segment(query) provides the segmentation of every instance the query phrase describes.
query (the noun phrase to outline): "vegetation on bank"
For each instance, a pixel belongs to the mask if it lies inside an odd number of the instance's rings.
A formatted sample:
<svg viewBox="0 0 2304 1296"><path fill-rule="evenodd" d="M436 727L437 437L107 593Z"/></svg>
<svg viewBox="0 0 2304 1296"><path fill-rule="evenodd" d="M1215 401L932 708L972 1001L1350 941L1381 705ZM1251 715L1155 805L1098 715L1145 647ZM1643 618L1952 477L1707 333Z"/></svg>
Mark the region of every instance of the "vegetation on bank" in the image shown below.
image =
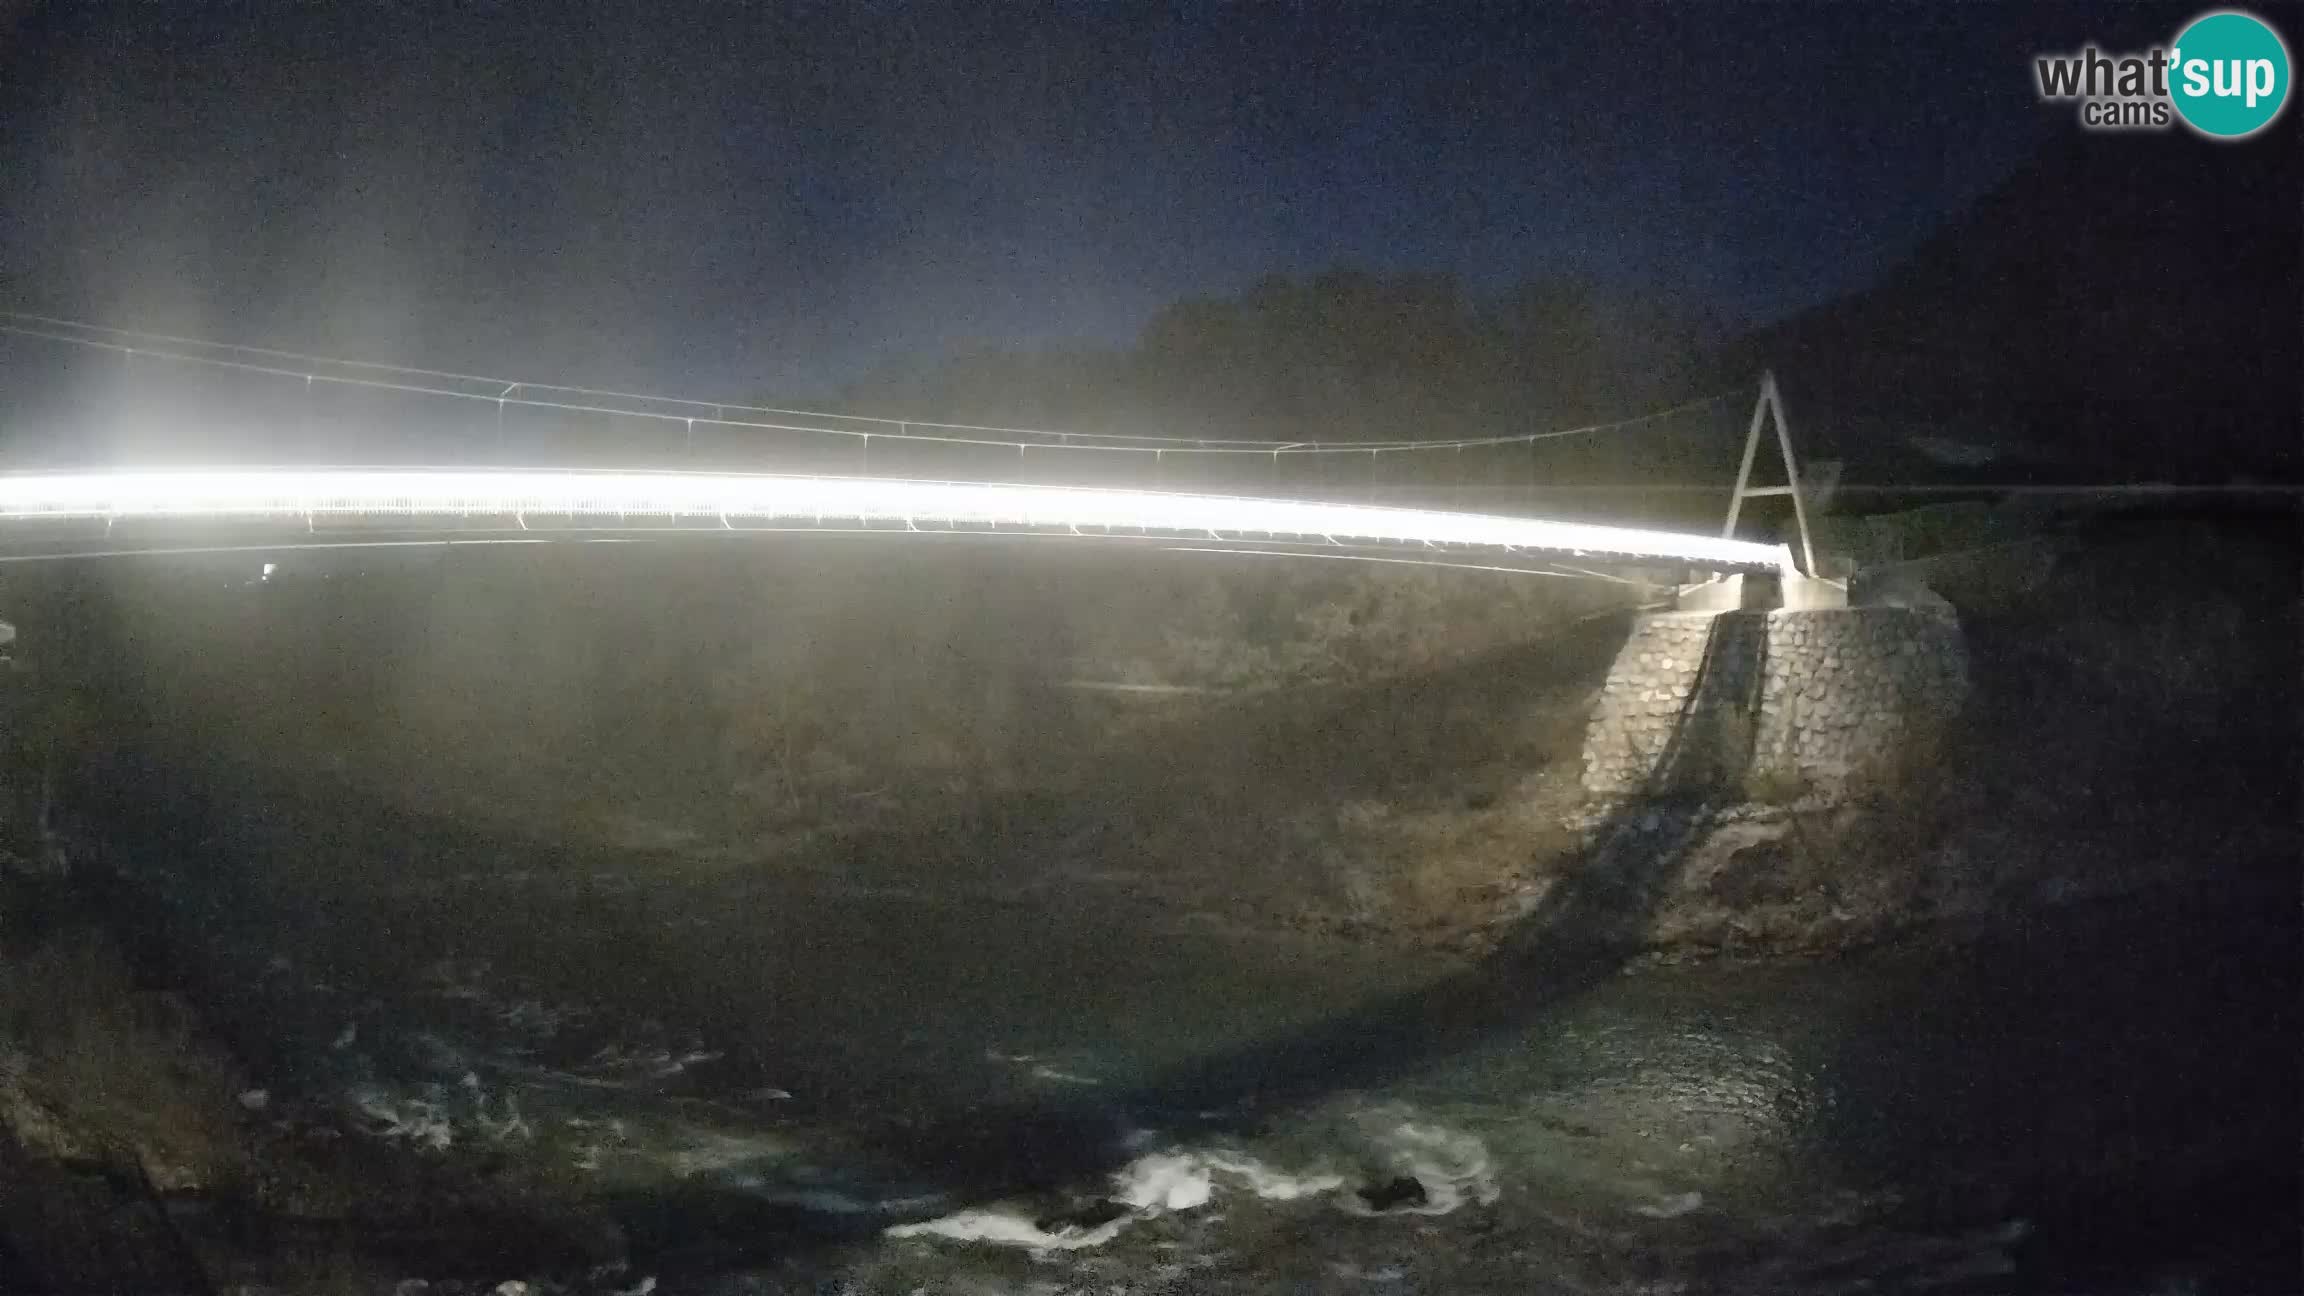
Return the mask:
<svg viewBox="0 0 2304 1296"><path fill-rule="evenodd" d="M865 541L770 550L455 556L372 573L290 568L268 583L119 573L80 597L75 623L111 645L83 693L108 733L195 762L224 759L273 780L476 821L547 842L649 848L711 869L764 868L1000 892L1072 878L1224 919L1480 949L1647 811L1585 804L1578 776L1584 721L1639 588L1619 584L1266 559L964 546L908 548L903 562ZM2281 643L2294 643L2285 550L2237 531L2163 526L2077 538L2045 586L1964 618L1979 692L1951 748L1830 807L1795 784L1726 787L1714 800L1743 822L1694 843L1651 937L1674 947L1835 950L1941 917L2140 885L2186 848L2165 840L2170 804L2257 832L2269 799L2238 795L2232 758L2283 744Z"/></svg>
<svg viewBox="0 0 2304 1296"><path fill-rule="evenodd" d="M322 556L260 583L231 567L108 570L100 584L49 604L72 625L29 630L111 733L303 776L344 775L381 794L532 805L540 811L685 820L714 835L910 822L963 811L988 796L1072 789L1189 718L1279 691L1349 688L1446 671L1642 600L1637 584L1344 563L1007 545L912 545L796 539L771 546L696 551L676 545L569 553L485 550L387 567Z"/></svg>

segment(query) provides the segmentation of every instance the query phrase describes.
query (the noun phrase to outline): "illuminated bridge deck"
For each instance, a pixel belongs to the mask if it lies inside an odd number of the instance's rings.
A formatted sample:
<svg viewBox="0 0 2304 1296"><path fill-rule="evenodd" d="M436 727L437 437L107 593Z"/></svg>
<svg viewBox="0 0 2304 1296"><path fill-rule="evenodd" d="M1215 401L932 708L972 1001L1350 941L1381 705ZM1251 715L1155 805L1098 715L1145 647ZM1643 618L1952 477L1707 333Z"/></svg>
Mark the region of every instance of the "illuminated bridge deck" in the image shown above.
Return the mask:
<svg viewBox="0 0 2304 1296"><path fill-rule="evenodd" d="M1663 531L1484 514L1288 499L1084 487L928 481L854 477L657 472L220 468L0 475L0 559L153 552L230 542L236 545L481 540L527 533L537 540L690 532L854 531L1075 536L1119 540L1165 539L1239 548L1267 546L1497 559L1682 566L1711 572L1790 571L1787 547Z"/></svg>

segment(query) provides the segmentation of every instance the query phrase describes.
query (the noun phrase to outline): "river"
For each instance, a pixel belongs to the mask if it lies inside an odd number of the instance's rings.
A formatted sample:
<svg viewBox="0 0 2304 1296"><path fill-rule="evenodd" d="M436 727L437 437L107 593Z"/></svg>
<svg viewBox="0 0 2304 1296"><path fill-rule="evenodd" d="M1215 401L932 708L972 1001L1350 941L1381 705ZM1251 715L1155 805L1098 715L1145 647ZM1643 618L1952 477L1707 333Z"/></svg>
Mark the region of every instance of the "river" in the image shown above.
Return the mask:
<svg viewBox="0 0 2304 1296"><path fill-rule="evenodd" d="M1367 947L1241 932L1074 889L946 892L886 859L846 873L794 873L665 850L577 848L511 840L250 780L190 783L150 765L85 789L79 818L145 892L166 897L166 927L208 1010L262 1073L275 1110L325 1111L413 1157L484 1157L616 1221L632 1265L600 1290L935 1292L2272 1292L2297 1290L2298 915L2293 896L2189 894L2050 911L1822 963L1676 966L1533 958L1477 968Z"/></svg>

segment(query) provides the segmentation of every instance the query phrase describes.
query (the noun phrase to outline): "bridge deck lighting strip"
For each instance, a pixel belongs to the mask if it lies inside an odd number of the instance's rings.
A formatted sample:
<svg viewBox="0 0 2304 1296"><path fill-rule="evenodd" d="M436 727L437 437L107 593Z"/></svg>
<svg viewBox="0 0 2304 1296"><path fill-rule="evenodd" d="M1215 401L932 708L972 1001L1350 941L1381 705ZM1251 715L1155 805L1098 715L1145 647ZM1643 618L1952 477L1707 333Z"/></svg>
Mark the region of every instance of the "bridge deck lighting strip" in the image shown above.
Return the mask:
<svg viewBox="0 0 2304 1296"><path fill-rule="evenodd" d="M946 526L1008 526L1314 538L1354 544L1428 544L1595 554L1734 570L1788 570L1786 547L1661 531L1467 513L1279 499L1111 489L854 478L686 473L342 469L216 469L0 476L0 520L280 520L454 517L603 518L721 521L849 520L895 525L930 519Z"/></svg>

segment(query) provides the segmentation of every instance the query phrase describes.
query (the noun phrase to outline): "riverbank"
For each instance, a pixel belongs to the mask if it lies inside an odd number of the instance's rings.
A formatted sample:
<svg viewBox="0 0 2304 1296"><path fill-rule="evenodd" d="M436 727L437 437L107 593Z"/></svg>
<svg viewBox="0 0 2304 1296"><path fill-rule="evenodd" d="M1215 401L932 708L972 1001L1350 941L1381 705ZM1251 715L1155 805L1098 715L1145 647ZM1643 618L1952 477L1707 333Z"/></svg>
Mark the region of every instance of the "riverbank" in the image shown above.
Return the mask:
<svg viewBox="0 0 2304 1296"><path fill-rule="evenodd" d="M2286 772L2299 761L2296 683L2281 645L2298 642L2297 607L2279 582L2294 560L2277 542L2241 544L2179 528L2076 546L2053 581L2023 598L1962 616L1971 692L1960 718L1927 749L1871 780L1824 796L1799 786L1678 789L1670 797L1593 799L1579 785L1586 725L1629 613L1585 614L1523 644L1400 661L1368 678L1280 681L1237 693L1160 694L1090 735L1075 727L1064 766L962 795L840 795L812 815L764 821L699 809L696 799L566 766L518 786L407 744L370 746L365 762L326 769L266 759L261 746L237 752L255 780L573 851L650 850L665 868L737 875L785 874L897 896L1029 899L1083 888L1218 929L1293 933L1475 960L1526 940L1559 898L1572 896L1615 939L1656 958L1827 956L1910 933L2045 912L2091 899L2182 887L2294 886L2299 841ZM1599 913L1590 894L1621 892Z"/></svg>
<svg viewBox="0 0 2304 1296"><path fill-rule="evenodd" d="M379 571L354 590L328 580L207 592L132 580L84 598L61 645L110 663L86 708L161 764L237 766L253 785L374 806L388 834L397 819L474 827L551 849L654 851L668 868L817 877L895 894L1029 897L1084 886L1218 927L1309 934L1474 959L1513 943L1562 889L1627 891L1606 917L1612 937L1664 957L1820 955L1995 912L2012 916L2092 897L2265 875L2293 883L2300 711L2296 547L2281 518L2223 523L2112 516L2060 540L2046 576L1953 590L1969 685L1962 713L1934 745L1853 788L1732 785L1595 801L1580 785L1587 724L1640 589L1454 572L1302 568L1258 558L1219 572L1202 555L1105 557L1143 576L1142 589L1115 587L1095 561L940 547L887 588L848 589L880 555L842 548L689 569L671 554ZM767 608L721 594L766 583L785 595Z"/></svg>

